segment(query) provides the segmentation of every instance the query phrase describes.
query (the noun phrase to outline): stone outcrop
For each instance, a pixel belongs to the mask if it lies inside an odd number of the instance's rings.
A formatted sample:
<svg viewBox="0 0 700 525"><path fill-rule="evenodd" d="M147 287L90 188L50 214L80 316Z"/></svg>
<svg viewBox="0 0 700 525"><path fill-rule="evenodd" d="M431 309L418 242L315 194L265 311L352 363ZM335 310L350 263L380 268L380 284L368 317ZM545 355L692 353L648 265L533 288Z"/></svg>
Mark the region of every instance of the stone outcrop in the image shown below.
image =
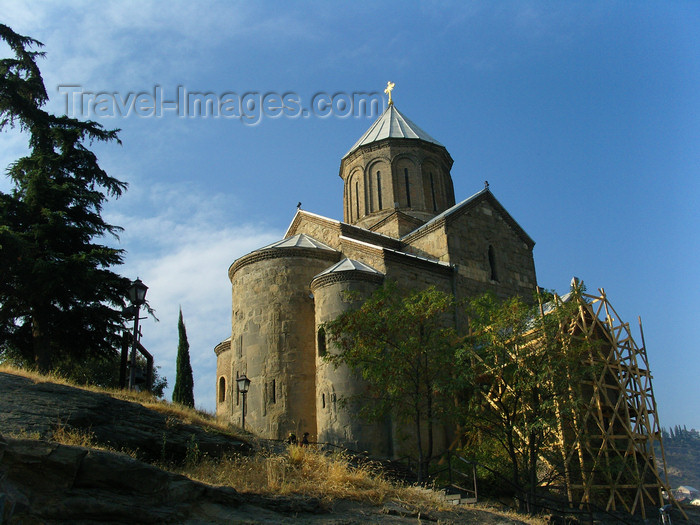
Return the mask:
<svg viewBox="0 0 700 525"><path fill-rule="evenodd" d="M372 505L343 500L325 505L317 499L292 496L280 497L238 493L233 488L209 486L157 468L122 454L65 445L39 440L4 438L0 435L0 523L6 524L79 525L106 523L113 525L158 524L210 525L227 524L328 524L361 525L372 523L412 524L419 523L507 525L525 523L481 510L427 511L395 502L387 502L382 505Z"/></svg>
<svg viewBox="0 0 700 525"><path fill-rule="evenodd" d="M0 523L64 523L81 524L86 523L136 524L173 523L193 524L246 523L293 523L287 515L317 513L324 510L316 499L263 497L254 495L242 495L230 488L209 486L157 468L126 455L38 440L4 438L0 437L0 512Z"/></svg>
<svg viewBox="0 0 700 525"><path fill-rule="evenodd" d="M70 430L81 430L92 434L94 442L114 449L135 452L138 457L146 461L182 461L195 444L199 454L217 458L226 453L245 453L251 448L248 443L224 433L183 422L175 418L149 409L139 404L114 398L106 394L97 393L69 386L46 382L36 382L24 377L0 372L0 433L21 436L28 436L49 440L58 426Z"/></svg>
<svg viewBox="0 0 700 525"><path fill-rule="evenodd" d="M98 442L139 451L141 457L159 456L163 432L173 455L178 456L178 447L186 447L194 434L201 448L211 455L224 451L248 449L248 445L239 440L165 417L138 404L115 399L108 395L47 382L37 382L15 375L0 372L0 524L81 525L107 523L112 525L131 524L334 524L355 525L370 523L413 524L420 523L522 524L523 522L481 510L428 511L406 504L389 501L379 506L344 499L323 504L319 499L299 496L269 496L238 492L232 488L207 485L161 469L125 454L57 443L49 440L57 425L75 429L91 430Z"/></svg>

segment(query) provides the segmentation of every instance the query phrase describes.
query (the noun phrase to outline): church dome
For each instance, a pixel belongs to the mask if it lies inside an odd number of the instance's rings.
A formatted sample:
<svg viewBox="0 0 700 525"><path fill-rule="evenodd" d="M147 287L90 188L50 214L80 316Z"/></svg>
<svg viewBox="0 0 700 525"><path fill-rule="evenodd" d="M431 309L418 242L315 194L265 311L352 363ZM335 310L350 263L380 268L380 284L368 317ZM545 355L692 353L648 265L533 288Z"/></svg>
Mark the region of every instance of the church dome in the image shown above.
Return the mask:
<svg viewBox="0 0 700 525"><path fill-rule="evenodd" d="M345 158L360 147L382 140L390 138L417 139L443 147L441 143L432 137L400 112L392 102L383 113L342 158Z"/></svg>
<svg viewBox="0 0 700 525"><path fill-rule="evenodd" d="M325 250L335 251L333 248L305 234L298 234L288 238L286 238L256 250L259 251L276 248L307 248Z"/></svg>
<svg viewBox="0 0 700 525"><path fill-rule="evenodd" d="M390 100L388 107L342 158L339 173L344 182L344 221L351 224L397 238L407 234L455 204L453 184L450 172L453 160L444 145L431 136L399 111Z"/></svg>
<svg viewBox="0 0 700 525"><path fill-rule="evenodd" d="M383 275L379 271L364 263L349 258L345 258L328 268L314 277L315 278L323 275L347 271L359 271L377 275Z"/></svg>
<svg viewBox="0 0 700 525"><path fill-rule="evenodd" d="M337 261L340 255L338 251L306 234L301 233L281 240L258 249L234 261L229 268L229 278L233 279L236 272L248 265L257 265L266 261L269 263L272 259L282 259L288 262L284 264L292 265L291 260L295 258L299 259L302 266L308 266L308 260L329 261ZM324 267L322 266L310 275L310 278Z"/></svg>
<svg viewBox="0 0 700 525"><path fill-rule="evenodd" d="M331 284L348 281L365 281L378 284L382 282L384 277L383 273L362 262L348 258L344 258L321 272L314 276L311 282L311 287L312 291Z"/></svg>

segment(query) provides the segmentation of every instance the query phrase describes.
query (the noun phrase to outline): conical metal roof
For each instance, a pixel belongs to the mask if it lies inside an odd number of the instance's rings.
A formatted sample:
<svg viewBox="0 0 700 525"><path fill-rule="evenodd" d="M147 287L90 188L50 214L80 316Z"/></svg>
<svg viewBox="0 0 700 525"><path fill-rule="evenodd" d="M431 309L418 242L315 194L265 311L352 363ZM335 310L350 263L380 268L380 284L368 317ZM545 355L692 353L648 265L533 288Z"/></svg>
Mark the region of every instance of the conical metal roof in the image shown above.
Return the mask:
<svg viewBox="0 0 700 525"><path fill-rule="evenodd" d="M379 275L383 275L379 271L359 261L354 260L347 258L345 258L318 274L314 278L327 274L354 270Z"/></svg>
<svg viewBox="0 0 700 525"><path fill-rule="evenodd" d="M334 249L327 245L307 235L302 233L281 240L261 248L256 251L273 248L289 248L296 247L311 248L334 251Z"/></svg>
<svg viewBox="0 0 700 525"><path fill-rule="evenodd" d="M360 147L381 140L388 138L397 138L418 139L444 147L443 145L398 111L394 105L390 104L378 119L374 123L343 157L347 157L351 153Z"/></svg>

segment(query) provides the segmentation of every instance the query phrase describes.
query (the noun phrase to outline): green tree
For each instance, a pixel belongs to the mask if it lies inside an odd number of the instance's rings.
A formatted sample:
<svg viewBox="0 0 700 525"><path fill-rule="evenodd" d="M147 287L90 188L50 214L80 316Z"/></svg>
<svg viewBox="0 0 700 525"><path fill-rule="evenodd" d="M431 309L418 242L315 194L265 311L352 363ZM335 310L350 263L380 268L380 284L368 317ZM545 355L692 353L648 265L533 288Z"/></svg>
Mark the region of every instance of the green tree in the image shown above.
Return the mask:
<svg viewBox="0 0 700 525"><path fill-rule="evenodd" d="M453 406L450 388L457 337L449 322L454 306L452 297L433 288L411 292L401 291L390 282L376 291L360 308L346 312L324 327L335 348L323 357L336 366L344 363L352 370L360 374L367 384L367 395L357 400L361 407L361 415L370 420L376 420L391 414L399 423L412 425L419 468L418 473L419 481L423 480L432 457L435 424L446 420Z"/></svg>
<svg viewBox="0 0 700 525"><path fill-rule="evenodd" d="M189 345L187 338L186 329L183 319L182 311L180 308L178 324L178 330L179 338L176 368L176 379L172 397L173 401L187 406L194 407L194 385L193 374L190 362Z"/></svg>
<svg viewBox="0 0 700 525"><path fill-rule="evenodd" d="M563 327L574 312L575 302L552 308L544 315L538 304L529 304L517 297L502 301L496 300L493 295L487 294L471 300L468 306L470 334L459 354L465 427L473 434L479 434L496 442L509 460L510 479L525 510L534 511L538 488L549 477L561 474L559 468L552 469L543 476L543 457L549 466L561 467L561 456L556 446L561 430L560 423L580 407L580 402L572 393L571 386L583 377L584 369L581 365L582 354L587 348L586 343L571 338Z"/></svg>
<svg viewBox="0 0 700 525"><path fill-rule="evenodd" d="M4 25L0 25L0 38L9 45L15 57L0 60L0 129L17 126L28 135L29 154L13 163L6 171L14 186L10 194L0 193L0 313L0 352L33 363L41 371L50 370L54 358L100 356L110 357L116 352L122 327L124 300L129 281L111 271L110 267L122 263L123 251L96 242L111 234L116 237L121 228L106 223L100 214L107 197L119 197L126 188L126 184L108 175L99 165L95 155L84 143L118 141L116 130L106 130L96 122L84 122L65 116L55 116L42 109L48 98L36 60L42 53L30 50L43 45L36 40L19 35Z"/></svg>

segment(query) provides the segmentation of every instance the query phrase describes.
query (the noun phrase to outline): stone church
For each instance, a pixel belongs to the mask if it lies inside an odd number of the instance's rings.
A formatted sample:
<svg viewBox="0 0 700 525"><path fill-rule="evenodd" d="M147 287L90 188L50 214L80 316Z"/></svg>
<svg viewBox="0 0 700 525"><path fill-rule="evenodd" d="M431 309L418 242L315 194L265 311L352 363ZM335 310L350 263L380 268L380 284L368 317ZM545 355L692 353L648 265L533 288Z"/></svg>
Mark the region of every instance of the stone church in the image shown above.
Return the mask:
<svg viewBox="0 0 700 525"><path fill-rule="evenodd" d="M401 287L423 288L432 285L461 299L491 290L499 297L518 295L530 297L536 285L532 240L487 187L456 203L451 172L453 160L445 147L400 112L389 98L389 106L341 159L339 174L343 181L343 222L298 209L283 239L236 259L227 271L232 284L232 335L217 346L217 414L241 424L242 400L234 379L244 373L251 381L247 397L246 426L263 437L279 439L308 432L310 441L329 442L383 456L398 456L401 449L399 431L390 421L368 424L339 406L339 398L362 392L362 381L342 367L335 369L321 358L327 351L323 323L358 305L345 300L342 292L351 290L366 298L386 280L396 281ZM459 326L465 319L455 319Z"/></svg>

